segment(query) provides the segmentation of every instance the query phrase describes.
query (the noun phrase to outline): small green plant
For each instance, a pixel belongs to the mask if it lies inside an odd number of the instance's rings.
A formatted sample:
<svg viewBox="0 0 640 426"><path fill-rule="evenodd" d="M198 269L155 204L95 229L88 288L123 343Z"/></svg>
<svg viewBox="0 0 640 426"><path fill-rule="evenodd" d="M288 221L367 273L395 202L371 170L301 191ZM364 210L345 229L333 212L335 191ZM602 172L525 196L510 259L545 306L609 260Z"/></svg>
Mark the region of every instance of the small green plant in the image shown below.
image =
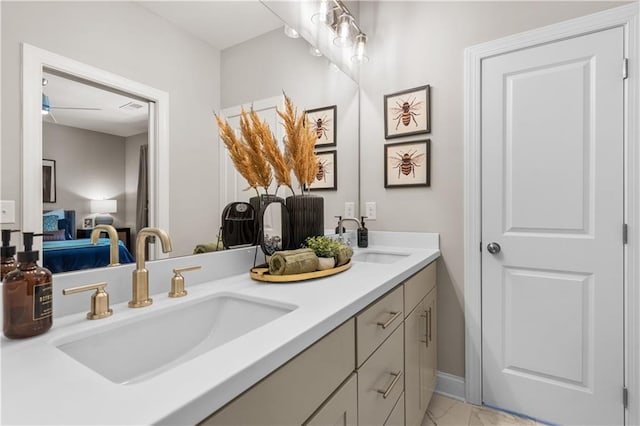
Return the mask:
<svg viewBox="0 0 640 426"><path fill-rule="evenodd" d="M308 237L305 242L306 246L312 249L318 257L336 257L338 254L339 248L341 244L337 241L325 236L318 236L314 237Z"/></svg>

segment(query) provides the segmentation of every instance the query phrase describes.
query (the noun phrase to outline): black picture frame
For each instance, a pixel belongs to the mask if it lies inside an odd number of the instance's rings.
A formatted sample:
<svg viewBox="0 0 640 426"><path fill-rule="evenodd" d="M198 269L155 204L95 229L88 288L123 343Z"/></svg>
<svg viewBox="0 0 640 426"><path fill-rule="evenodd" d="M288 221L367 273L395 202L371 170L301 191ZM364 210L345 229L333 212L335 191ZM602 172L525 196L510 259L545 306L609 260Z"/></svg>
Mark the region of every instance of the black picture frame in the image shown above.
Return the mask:
<svg viewBox="0 0 640 426"><path fill-rule="evenodd" d="M323 170L319 169L314 180L309 189L312 191L337 191L338 187L337 166L337 150L331 150L327 151L316 152L319 164L323 166Z"/></svg>
<svg viewBox="0 0 640 426"><path fill-rule="evenodd" d="M305 115L307 122L312 125L317 136L317 139L315 147L319 149L327 147L333 147L337 146L337 105L333 105L314 109L306 110Z"/></svg>
<svg viewBox="0 0 640 426"><path fill-rule="evenodd" d="M430 174L431 142L429 138L425 140L413 141L396 143L392 143L384 145L384 188L411 187L430 187Z"/></svg>
<svg viewBox="0 0 640 426"><path fill-rule="evenodd" d="M42 159L42 180L43 202L46 203L56 203L56 161L49 159Z"/></svg>
<svg viewBox="0 0 640 426"><path fill-rule="evenodd" d="M431 133L431 122L430 115L431 111L430 98L430 85L425 85L390 94L384 96L384 119L385 139L389 139L415 135L426 134Z"/></svg>

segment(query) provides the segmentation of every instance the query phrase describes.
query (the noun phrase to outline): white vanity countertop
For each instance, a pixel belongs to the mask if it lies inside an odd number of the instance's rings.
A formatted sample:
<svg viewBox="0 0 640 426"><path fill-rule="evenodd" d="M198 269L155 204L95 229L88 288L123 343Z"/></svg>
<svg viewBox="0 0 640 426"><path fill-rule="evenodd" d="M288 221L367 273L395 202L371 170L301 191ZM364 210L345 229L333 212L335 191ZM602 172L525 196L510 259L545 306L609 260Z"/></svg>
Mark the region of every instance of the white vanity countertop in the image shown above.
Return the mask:
<svg viewBox="0 0 640 426"><path fill-rule="evenodd" d="M189 294L183 298L170 300L165 293L153 295L154 304L144 309L128 309L126 302L113 305L114 315L106 320L87 321L83 312L54 319L54 327L44 335L21 341L2 340L2 377L1 424L59 425L86 424L132 425L137 424L194 424L202 420L400 283L440 256L437 234L391 233L371 233L369 248L410 254L393 264L354 263L350 269L334 276L304 282L281 284L260 283L250 279L247 273L238 274L211 282L189 286L189 277L185 276ZM298 308L279 318L200 356L143 381L125 385L115 384L76 361L55 347L55 343L68 336L136 318L150 312L216 294L231 293L293 305Z"/></svg>

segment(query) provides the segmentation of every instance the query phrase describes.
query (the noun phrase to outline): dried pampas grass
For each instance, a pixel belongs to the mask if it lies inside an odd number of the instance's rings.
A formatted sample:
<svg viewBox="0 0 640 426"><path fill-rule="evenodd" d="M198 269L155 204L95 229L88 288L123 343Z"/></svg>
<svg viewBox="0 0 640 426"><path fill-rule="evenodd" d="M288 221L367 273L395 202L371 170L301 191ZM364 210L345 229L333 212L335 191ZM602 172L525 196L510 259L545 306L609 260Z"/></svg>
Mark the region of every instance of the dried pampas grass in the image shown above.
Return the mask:
<svg viewBox="0 0 640 426"><path fill-rule="evenodd" d="M284 156L280 150L274 137L266 121L261 121L257 113L251 109L250 115L254 131L260 140L262 146L262 150L267 160L272 167L278 186L284 185L288 187L293 191L291 177L291 169Z"/></svg>
<svg viewBox="0 0 640 426"><path fill-rule="evenodd" d="M278 115L282 118L286 136L285 144L288 163L302 187L309 187L314 181L318 166L318 159L314 151L317 138L312 127L306 125L306 118L304 114L298 116L297 111L289 97L285 95L285 112L278 111Z"/></svg>
<svg viewBox="0 0 640 426"><path fill-rule="evenodd" d="M227 148L231 159L237 171L245 178L248 183L250 188L256 189L259 185L259 179L255 171L255 168L252 163L247 146L240 141L236 136L234 129L230 126L228 122L224 120L216 114L215 115L216 120L219 127L219 131L220 137Z"/></svg>
<svg viewBox="0 0 640 426"><path fill-rule="evenodd" d="M249 114L243 108L241 111L240 124L240 128L243 139L248 149L247 150L250 157L252 167L257 179L258 185L264 187L267 193L273 178L272 171L263 153L263 144L258 129L252 126L252 119Z"/></svg>

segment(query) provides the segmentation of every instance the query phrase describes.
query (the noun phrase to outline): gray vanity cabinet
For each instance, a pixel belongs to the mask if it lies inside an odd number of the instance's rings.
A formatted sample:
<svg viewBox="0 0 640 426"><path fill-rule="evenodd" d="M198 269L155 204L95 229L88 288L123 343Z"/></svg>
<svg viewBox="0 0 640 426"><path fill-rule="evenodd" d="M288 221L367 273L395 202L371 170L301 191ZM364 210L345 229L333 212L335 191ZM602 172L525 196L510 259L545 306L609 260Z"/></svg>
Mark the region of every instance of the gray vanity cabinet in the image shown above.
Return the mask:
<svg viewBox="0 0 640 426"><path fill-rule="evenodd" d="M403 283L393 289L231 402L203 421L200 425L301 425L384 426L419 425L426 411L436 383L436 264L433 262Z"/></svg>
<svg viewBox="0 0 640 426"><path fill-rule="evenodd" d="M404 327L405 333L404 356L406 373L405 378L405 417L406 425L420 425L425 414L435 387L437 367L436 332L436 263L434 262L405 282L405 310L407 314Z"/></svg>
<svg viewBox="0 0 640 426"><path fill-rule="evenodd" d="M352 318L340 326L221 409L199 424L204 425L235 425L242 426L257 425L266 426L301 425L330 397L353 372L355 367L355 338L354 321Z"/></svg>

